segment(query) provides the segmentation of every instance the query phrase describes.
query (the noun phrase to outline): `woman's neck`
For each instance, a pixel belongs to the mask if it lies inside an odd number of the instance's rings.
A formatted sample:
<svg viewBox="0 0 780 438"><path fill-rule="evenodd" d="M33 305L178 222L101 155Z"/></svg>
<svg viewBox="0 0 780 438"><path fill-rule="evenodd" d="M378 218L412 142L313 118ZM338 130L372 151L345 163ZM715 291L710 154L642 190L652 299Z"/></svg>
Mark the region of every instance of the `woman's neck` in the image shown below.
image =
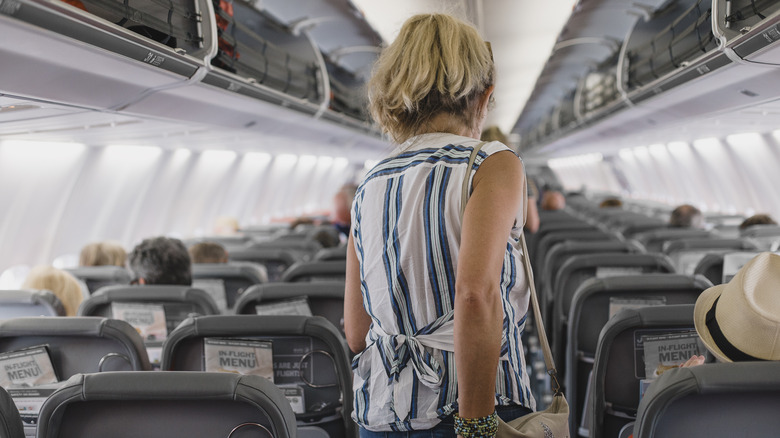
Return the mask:
<svg viewBox="0 0 780 438"><path fill-rule="evenodd" d="M446 113L440 113L435 116L419 130L416 134L417 135L432 133L449 133L457 135L479 139L481 134L479 130L465 125L461 119Z"/></svg>

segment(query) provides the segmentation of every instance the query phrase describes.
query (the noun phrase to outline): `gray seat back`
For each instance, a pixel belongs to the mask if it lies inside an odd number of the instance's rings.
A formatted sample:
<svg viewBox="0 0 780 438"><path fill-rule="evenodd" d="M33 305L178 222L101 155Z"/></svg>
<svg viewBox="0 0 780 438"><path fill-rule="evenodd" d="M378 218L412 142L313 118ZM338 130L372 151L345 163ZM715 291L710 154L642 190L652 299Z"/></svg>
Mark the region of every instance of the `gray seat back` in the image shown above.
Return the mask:
<svg viewBox="0 0 780 438"><path fill-rule="evenodd" d="M357 431L350 415L352 408L352 374L345 343L339 332L332 324L322 317L287 316L234 315L230 316L211 316L191 318L182 323L167 339L162 353L162 369L178 371L200 371L205 369L204 340L210 338L270 341L272 343L274 379L275 384L303 389L304 412L296 414L300 425L319 426L328 431L331 438L354 437Z"/></svg>
<svg viewBox="0 0 780 438"><path fill-rule="evenodd" d="M686 238L706 238L714 236L709 231L700 229L686 228L662 228L635 234L633 238L641 243L645 247L648 252L660 252L665 242Z"/></svg>
<svg viewBox="0 0 780 438"><path fill-rule="evenodd" d="M529 251L536 267L540 268L546 257L547 251L558 243L568 241L604 241L616 239L616 235L610 234L594 227L580 229L553 231L547 233L543 236L539 237L537 245L533 253Z"/></svg>
<svg viewBox="0 0 780 438"><path fill-rule="evenodd" d="M268 281L272 282L279 281L285 270L303 258L300 253L282 248L272 247L248 247L240 249L234 249L229 252L229 257L230 261L242 261L258 263L266 267Z"/></svg>
<svg viewBox="0 0 780 438"><path fill-rule="evenodd" d="M626 308L626 300L641 300L627 306L642 306L652 302L665 305L694 304L700 293L713 285L703 277L694 277L672 274L646 274L638 275L591 279L582 284L576 292L570 308L566 352L565 384L571 409L571 427L581 424L585 403L586 389L593 363L600 333L611 317L610 313L616 312L618 308ZM572 436L576 433L573 427Z"/></svg>
<svg viewBox="0 0 780 438"><path fill-rule="evenodd" d="M541 275L537 276L537 289L540 293L541 300L540 304L545 320L549 325L552 309L547 305L551 303L552 291L555 275L559 272L562 265L571 257L586 254L609 253L638 253L643 251L640 245L633 242L624 242L616 240L600 241L578 241L565 241L557 243L547 252L544 262L541 267Z"/></svg>
<svg viewBox="0 0 780 438"><path fill-rule="evenodd" d="M131 273L123 267L117 266L87 266L67 269L65 270L77 278L81 280L86 284L90 294L105 286L114 285L127 285L131 283L132 279Z"/></svg>
<svg viewBox="0 0 780 438"><path fill-rule="evenodd" d="M570 215L554 216L561 218L558 220L545 222L540 211L540 226L536 233L530 234L527 242L529 253L531 257L532 265L535 269L537 264L542 262L544 259L538 256L538 249L541 241L547 234L555 232L568 231L596 230L596 228L582 219L574 217Z"/></svg>
<svg viewBox="0 0 780 438"><path fill-rule="evenodd" d="M261 265L249 262L232 262L228 263L202 264L192 263L192 270L193 286L207 288L208 287L217 286L219 290L214 293L224 293L225 304L227 309L232 309L238 297L252 286L258 284L264 283L268 281L268 276L265 267Z"/></svg>
<svg viewBox="0 0 780 438"><path fill-rule="evenodd" d="M780 362L767 361L705 364L697 367L672 369L660 376L648 389L640 403L634 430L634 438L683 438L698 437L719 438L777 436L780 426Z"/></svg>
<svg viewBox="0 0 780 438"><path fill-rule="evenodd" d="M567 343L567 331L569 316L569 312L574 295L583 283L594 278L604 278L617 275L636 275L658 273L673 273L674 269L667 256L656 253L630 254L617 253L601 253L574 256L569 258L559 270L555 280L551 296L546 297L545 308L552 308L552 314L550 320L553 350L557 357L564 357Z"/></svg>
<svg viewBox="0 0 780 438"><path fill-rule="evenodd" d="M344 281L346 276L346 260L336 260L332 261L298 262L286 270L282 276L281 281L286 282L300 282L323 281Z"/></svg>
<svg viewBox="0 0 780 438"><path fill-rule="evenodd" d="M256 376L243 376L229 373L159 372L118 372L114 373L81 374L74 376L46 400L41 409L37 434L41 438L100 438L104 437L125 438L146 437L150 438L189 437L228 437L233 429L241 426L232 437L265 436L254 423L260 424L271 432L272 437L287 438L296 437L295 418L290 406L282 392L266 379Z"/></svg>
<svg viewBox="0 0 780 438"><path fill-rule="evenodd" d="M111 304L115 302L132 303L159 304L164 307L168 333L172 332L174 328L191 314L206 315L214 315L220 313L214 301L205 291L186 286L162 285L144 285L122 286L117 285L102 288L81 304L78 312L79 316L95 316L112 317Z"/></svg>
<svg viewBox="0 0 780 438"><path fill-rule="evenodd" d="M641 247L634 243L615 240L601 241L565 241L557 243L547 251L538 281L540 287L549 286L553 281L554 274L557 273L562 265L569 257L582 254L607 253L617 253L621 252L630 253L638 253L644 251Z"/></svg>
<svg viewBox="0 0 780 438"><path fill-rule="evenodd" d="M755 225L746 228L740 232L741 237L749 239L758 245L761 250L772 250L780 241L780 225Z"/></svg>
<svg viewBox="0 0 780 438"><path fill-rule="evenodd" d="M65 310L61 302L52 292L43 290L2 290L0 293L0 320L28 316L65 316Z"/></svg>
<svg viewBox="0 0 780 438"><path fill-rule="evenodd" d="M745 239L694 238L684 238L665 242L662 249L664 253L668 255L672 261L678 273L689 275L693 274L699 261L708 254L713 253L724 253L736 251L758 251L756 244Z"/></svg>
<svg viewBox="0 0 780 438"><path fill-rule="evenodd" d="M239 297L234 310L236 314L243 314L252 315L257 314L256 306L260 304L268 304L281 302L306 296L312 315L324 317L343 333L344 298L345 282L332 282L290 283L272 283L254 286Z"/></svg>
<svg viewBox="0 0 780 438"><path fill-rule="evenodd" d="M642 377L648 378L643 374L644 366L643 357L640 348L642 336L695 330L693 322L693 305L670 305L665 306L624 309L613 316L601 330L595 355L591 386L591 398L584 401L590 404L592 414L589 423L591 436L617 437L621 429L635 418L640 396L640 381Z"/></svg>
<svg viewBox="0 0 780 438"><path fill-rule="evenodd" d="M699 261L694 270L694 275L702 275L715 285L722 283L723 273L724 254L720 253L714 253L712 254L708 254Z"/></svg>
<svg viewBox="0 0 780 438"><path fill-rule="evenodd" d="M140 335L126 322L117 320L97 317L70 317L66 318L28 317L8 320L0 322L0 352L7 352L47 344L51 361L57 375L62 381L78 373L90 373L104 371L146 371L152 369Z"/></svg>
<svg viewBox="0 0 780 438"><path fill-rule="evenodd" d="M347 245L337 247L333 248L325 248L317 252L314 257L314 260L319 261L342 260L346 260L347 250Z"/></svg>
<svg viewBox="0 0 780 438"><path fill-rule="evenodd" d="M6 390L0 387L0 438L24 438L25 436L23 423L18 409L13 400Z"/></svg>

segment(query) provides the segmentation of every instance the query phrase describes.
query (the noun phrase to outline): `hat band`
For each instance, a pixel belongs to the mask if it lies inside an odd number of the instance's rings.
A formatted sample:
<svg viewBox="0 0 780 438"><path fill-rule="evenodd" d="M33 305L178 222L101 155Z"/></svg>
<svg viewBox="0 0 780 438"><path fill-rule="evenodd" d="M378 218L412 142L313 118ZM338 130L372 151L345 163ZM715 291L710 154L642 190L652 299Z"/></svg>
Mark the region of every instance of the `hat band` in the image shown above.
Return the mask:
<svg viewBox="0 0 780 438"><path fill-rule="evenodd" d="M722 332L717 322L715 314L718 301L720 297L715 299L715 300L711 308L706 315L706 325L710 332L710 334L717 347L730 359L734 361L764 361L764 359L757 358L746 353L731 344Z"/></svg>

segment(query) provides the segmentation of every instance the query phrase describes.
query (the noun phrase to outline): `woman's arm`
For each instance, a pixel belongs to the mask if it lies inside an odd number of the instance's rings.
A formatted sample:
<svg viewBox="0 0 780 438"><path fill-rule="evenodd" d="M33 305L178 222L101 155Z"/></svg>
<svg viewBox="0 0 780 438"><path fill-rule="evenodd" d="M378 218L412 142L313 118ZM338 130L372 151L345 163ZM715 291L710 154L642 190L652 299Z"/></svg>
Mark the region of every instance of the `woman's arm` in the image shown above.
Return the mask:
<svg viewBox="0 0 780 438"><path fill-rule="evenodd" d="M503 313L499 291L500 278L507 241L517 213L522 208L524 181L522 162L510 151L501 151L487 158L480 166L473 180L473 190L465 210L462 227L461 242L456 279L455 317L455 357L458 380L458 391L459 415L464 418L484 417L493 413L495 402L495 383L501 345Z"/></svg>
<svg viewBox="0 0 780 438"><path fill-rule="evenodd" d="M355 249L352 235L350 235L347 245L347 259L345 293L344 302L344 328L348 344L351 350L355 353L362 351L366 347L365 339L371 323L371 318L366 312L363 306L363 299L361 291L360 268Z"/></svg>

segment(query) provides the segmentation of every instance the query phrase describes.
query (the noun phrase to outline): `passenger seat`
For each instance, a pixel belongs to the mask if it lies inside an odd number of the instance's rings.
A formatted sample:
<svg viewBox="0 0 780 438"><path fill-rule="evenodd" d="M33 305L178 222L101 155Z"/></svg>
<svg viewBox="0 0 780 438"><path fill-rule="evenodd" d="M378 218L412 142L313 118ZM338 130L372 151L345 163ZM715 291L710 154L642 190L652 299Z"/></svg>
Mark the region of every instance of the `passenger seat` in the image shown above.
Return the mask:
<svg viewBox="0 0 780 438"><path fill-rule="evenodd" d="M768 361L707 364L689 368L680 368L667 371L650 386L640 404L634 429L634 438L687 438L696 437L719 438L779 436L780 426L780 362Z"/></svg>

